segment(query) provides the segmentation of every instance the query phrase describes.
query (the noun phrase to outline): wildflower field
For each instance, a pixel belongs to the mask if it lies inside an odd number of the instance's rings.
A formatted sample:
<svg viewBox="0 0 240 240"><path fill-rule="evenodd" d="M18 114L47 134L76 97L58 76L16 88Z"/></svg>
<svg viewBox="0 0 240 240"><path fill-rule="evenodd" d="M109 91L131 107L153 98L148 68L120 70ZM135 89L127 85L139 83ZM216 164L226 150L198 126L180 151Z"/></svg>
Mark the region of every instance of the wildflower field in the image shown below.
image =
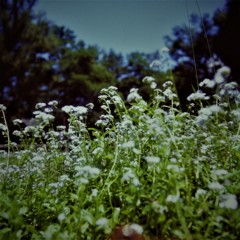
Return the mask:
<svg viewBox="0 0 240 240"><path fill-rule="evenodd" d="M0 239L25 239L72 240L85 239L89 240L108 239L113 229L117 226L132 223L142 230L146 239L186 239L190 240L225 239L240 239L240 156L240 98L238 85L234 82L227 82L224 78L228 69L223 66L216 74L214 79L206 79L198 85L201 87L188 97L189 103L189 112L180 112L177 95L173 92L174 84L170 81L166 82L159 89L153 77L147 77L143 79L152 90L151 100L147 102L140 96L137 89L131 89L126 102L121 98L115 86L102 90L99 99L105 112L96 123L97 128L87 128L86 122L94 108L93 104L82 106L66 106L59 109L56 101L37 104L35 113L35 124L23 127L21 118L13 121L17 129L12 133L19 138L20 145L11 141L4 105L0 105L2 117L0 128L6 139L8 150L0 152ZM68 116L68 125L53 127L54 114L61 111ZM216 92L211 96L206 95L203 90L208 88ZM191 114L191 110L197 110L197 114ZM166 100L171 104L165 105Z"/></svg>

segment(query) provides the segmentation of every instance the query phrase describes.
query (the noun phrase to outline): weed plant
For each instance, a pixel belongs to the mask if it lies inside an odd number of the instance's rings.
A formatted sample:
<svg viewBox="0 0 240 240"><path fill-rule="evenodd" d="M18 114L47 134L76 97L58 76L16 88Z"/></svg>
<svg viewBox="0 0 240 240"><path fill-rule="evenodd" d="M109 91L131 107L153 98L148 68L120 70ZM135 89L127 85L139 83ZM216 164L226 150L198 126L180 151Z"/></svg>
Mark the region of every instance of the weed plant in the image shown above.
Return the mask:
<svg viewBox="0 0 240 240"><path fill-rule="evenodd" d="M240 210L239 206L240 196L240 98L237 84L233 82L226 82L224 76L229 69L222 66L212 80L206 79L200 83L200 89L188 97L191 112L183 112L179 110L177 97L173 90L173 84L170 80L158 89L152 77L145 77L143 81L148 83L152 90L151 100L147 102L140 96L137 89L132 89L127 97L128 105L120 96L115 86L102 90L99 99L105 112L96 123L97 128L87 129L86 119L93 110L93 105L81 106L68 106L58 109L56 101L36 104L34 125L23 127L20 119L13 120L17 129L12 133L19 137L20 145L10 141L4 105L0 106L3 118L0 128L6 139L8 150L0 152L0 239L71 240L85 239L89 240L108 239L111 232L116 226L128 223L134 223L143 228L146 239L192 239L196 240L219 239L240 239ZM68 116L68 125L53 127L55 111L64 111ZM216 92L213 96L207 96L201 89L210 88ZM200 109L197 115L190 114L196 108ZM167 106L163 104L167 101L172 103ZM208 105L210 98L215 101Z"/></svg>

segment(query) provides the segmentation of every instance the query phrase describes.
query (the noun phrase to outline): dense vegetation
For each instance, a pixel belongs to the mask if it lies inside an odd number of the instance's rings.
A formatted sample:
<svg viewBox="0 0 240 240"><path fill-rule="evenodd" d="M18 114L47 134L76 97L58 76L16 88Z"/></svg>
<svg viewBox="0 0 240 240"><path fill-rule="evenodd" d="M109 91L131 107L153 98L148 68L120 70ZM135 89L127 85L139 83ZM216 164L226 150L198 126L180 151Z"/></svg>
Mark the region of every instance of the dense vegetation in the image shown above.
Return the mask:
<svg viewBox="0 0 240 240"><path fill-rule="evenodd" d="M5 143L6 149L0 151L0 239L49 239L53 240L108 239L115 226L133 223L135 228L142 230L146 239L240 239L240 233L240 176L239 172L240 158L240 124L239 63L236 59L237 48L235 39L240 8L239 1L227 0L225 11L217 11L213 20L206 16L192 18L192 27L174 28L174 37L166 39L169 47L153 54L130 53L126 59L113 51L107 53L96 46L89 46L81 41L77 43L73 32L46 20L44 16L35 14L32 10L36 0L0 0L0 135L1 144ZM161 71L169 62L168 52L177 63L173 70ZM227 43L232 43L230 48L225 47Z"/></svg>
<svg viewBox="0 0 240 240"><path fill-rule="evenodd" d="M94 106L90 103L86 107L66 105L60 110L68 114L68 126L59 125L54 130L52 123L57 106L57 101L36 104L34 126L21 127L22 119L15 119L14 124L19 128L12 133L20 138L21 147L10 141L8 127L5 117L5 107L1 104L1 109L5 122L0 125L2 131L8 140L9 150L1 153L0 206L0 239L106 239L114 227L121 224L136 223L145 230L145 235L152 238L181 239L240 239L240 227L239 223L240 209L238 205L240 198L240 176L239 172L240 156L240 140L239 136L240 126L240 96L236 82L226 83L223 76L229 73L229 68L222 67L211 82L208 78L199 84L210 89L216 84L215 104L203 108L203 103L210 98L200 90L188 96L190 107L201 106L196 117L177 109L178 101L172 89L172 81L165 82L162 90L156 88L155 80L151 77L146 77L142 80L149 83L152 89L152 98L147 102L139 95L137 88L132 89L127 97L130 107L126 106L115 87L103 88L99 97L102 103L101 107L105 112L95 124L102 129L87 129L86 118ZM171 102L171 106L162 105L167 99Z"/></svg>

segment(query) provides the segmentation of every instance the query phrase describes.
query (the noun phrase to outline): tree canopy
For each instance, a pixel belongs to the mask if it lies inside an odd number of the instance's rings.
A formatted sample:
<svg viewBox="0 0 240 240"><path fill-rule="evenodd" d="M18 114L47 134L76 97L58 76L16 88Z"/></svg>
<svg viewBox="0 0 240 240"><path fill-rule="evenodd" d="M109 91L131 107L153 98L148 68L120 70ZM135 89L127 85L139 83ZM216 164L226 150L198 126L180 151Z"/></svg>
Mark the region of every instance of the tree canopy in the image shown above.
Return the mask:
<svg viewBox="0 0 240 240"><path fill-rule="evenodd" d="M170 70L166 72L150 68L150 63L161 58L163 54L158 51L151 53L145 53L133 52L128 54L126 58L121 54L111 50L107 52L96 46L91 46L82 41L77 41L74 32L63 26L59 26L47 19L44 14L35 13L33 8L37 0L0 0L0 102L7 107L7 116L10 121L17 118L31 118L36 103L57 100L60 106L67 105L84 105L91 102L95 103L95 109L100 112L97 96L102 88L111 85L116 85L126 100L130 88L139 88L139 92L147 99L151 90L141 80L146 76L151 76L155 78L160 87L167 78L172 81L174 76L176 87L183 111L187 109L187 97L194 91L198 89L199 82L206 78L213 78L217 68L225 64L231 68L232 73L229 79L233 79L239 83L240 75L239 49L238 45L240 41L238 31L240 20L240 2L236 0L226 0L225 9L216 11L213 18L203 14L189 16L189 25L178 26L173 29L173 35L166 37L166 44L170 50L170 55L176 63L172 75ZM96 120L93 116L92 123Z"/></svg>

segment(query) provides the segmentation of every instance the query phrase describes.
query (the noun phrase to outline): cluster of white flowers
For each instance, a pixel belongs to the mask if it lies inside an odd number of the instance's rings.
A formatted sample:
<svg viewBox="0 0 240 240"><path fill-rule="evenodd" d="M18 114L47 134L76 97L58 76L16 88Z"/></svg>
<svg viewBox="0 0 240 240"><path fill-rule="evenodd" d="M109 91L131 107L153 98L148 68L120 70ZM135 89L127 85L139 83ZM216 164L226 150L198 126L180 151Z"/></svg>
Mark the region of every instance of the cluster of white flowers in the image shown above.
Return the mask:
<svg viewBox="0 0 240 240"><path fill-rule="evenodd" d="M62 107L62 111L63 111L69 114L73 114L82 115L87 113L88 111L88 109L86 107L80 106L75 107L71 105L67 106Z"/></svg>
<svg viewBox="0 0 240 240"><path fill-rule="evenodd" d="M152 164L159 163L160 162L160 158L156 156L149 156L145 157L145 159L146 160L148 164Z"/></svg>
<svg viewBox="0 0 240 240"><path fill-rule="evenodd" d="M172 99L177 98L177 95L175 93L174 94L170 88L168 88L162 93L170 100L174 100Z"/></svg>
<svg viewBox="0 0 240 240"><path fill-rule="evenodd" d="M75 168L76 174L75 176L79 177L77 176L91 177L95 177L99 175L100 173L100 169L99 169L95 167L87 166L76 166Z"/></svg>
<svg viewBox="0 0 240 240"><path fill-rule="evenodd" d="M201 87L205 87L204 86L208 88L213 88L216 84L216 82L212 80L208 79L204 79L203 81L199 83L200 88Z"/></svg>
<svg viewBox="0 0 240 240"><path fill-rule="evenodd" d="M188 101L204 100L209 100L209 96L206 96L206 93L204 93L200 90L198 90L194 93L190 94L187 98Z"/></svg>
<svg viewBox="0 0 240 240"><path fill-rule="evenodd" d="M134 148L135 146L135 142L131 140L122 144L121 145L122 148Z"/></svg>
<svg viewBox="0 0 240 240"><path fill-rule="evenodd" d="M106 127L107 126L111 123L112 123L114 119L113 115L109 114L104 114L106 115L101 115L99 120L96 121L95 125L98 126Z"/></svg>
<svg viewBox="0 0 240 240"><path fill-rule="evenodd" d="M155 78L154 78L150 76L147 76L143 78L142 82L144 83L148 83L150 86L150 88L154 89L158 86L157 85Z"/></svg>
<svg viewBox="0 0 240 240"><path fill-rule="evenodd" d="M220 200L219 207L223 208L232 209L234 210L238 208L238 203L236 195L231 194L227 193L228 194L221 194L220 196Z"/></svg>
<svg viewBox="0 0 240 240"><path fill-rule="evenodd" d="M0 104L0 109L1 111L5 111L6 109L6 107L2 104Z"/></svg>
<svg viewBox="0 0 240 240"><path fill-rule="evenodd" d="M126 172L124 173L122 177L122 181L125 182L125 181L127 182L131 182L134 184L132 185L139 186L140 184L140 183L138 179L133 172L134 171L130 168L125 168Z"/></svg>
<svg viewBox="0 0 240 240"><path fill-rule="evenodd" d="M143 232L143 230L142 226L138 225L140 224L133 223L132 224L128 224L124 226L123 225L122 231L123 235L128 238L129 237L133 235L135 233L140 234L140 236Z"/></svg>
<svg viewBox="0 0 240 240"><path fill-rule="evenodd" d="M180 194L178 191L176 195L168 195L166 199L166 202L170 202L175 203L179 201L180 199Z"/></svg>
<svg viewBox="0 0 240 240"><path fill-rule="evenodd" d="M130 91L130 92L127 97L127 101L129 102L138 101L136 100L140 100L143 98L139 95L138 90L137 88L132 88Z"/></svg>
<svg viewBox="0 0 240 240"><path fill-rule="evenodd" d="M225 82L225 78L229 76L230 72L231 72L229 67L225 66L224 66L220 68L219 68L215 74L214 77L215 78L211 80L209 79L205 79L201 82L199 84L200 87L214 88L216 85L223 84Z"/></svg>
<svg viewBox="0 0 240 240"><path fill-rule="evenodd" d="M33 114L35 115L35 119L37 119L47 123L53 120L54 120L55 117L53 115L40 111L34 111Z"/></svg>
<svg viewBox="0 0 240 240"><path fill-rule="evenodd" d="M214 77L214 79L217 84L221 84L221 83L225 82L225 78L228 77L231 71L229 67L225 66L224 66L220 68L219 68L216 73Z"/></svg>
<svg viewBox="0 0 240 240"><path fill-rule="evenodd" d="M22 123L23 123L23 121L19 119L14 119L13 122L14 125L18 125Z"/></svg>
<svg viewBox="0 0 240 240"><path fill-rule="evenodd" d="M6 125L1 123L0 124L0 130L3 130L1 131L6 132L8 129Z"/></svg>
<svg viewBox="0 0 240 240"><path fill-rule="evenodd" d="M202 189L197 189L196 193L195 194L195 198L197 198L197 199L201 196L206 194L208 192L206 190Z"/></svg>
<svg viewBox="0 0 240 240"><path fill-rule="evenodd" d="M209 120L212 115L222 112L224 110L218 105L214 105L216 104L203 108L201 108L198 112L199 115L197 116L195 120L197 124L203 125L208 120Z"/></svg>
<svg viewBox="0 0 240 240"><path fill-rule="evenodd" d="M214 190L218 191L223 190L226 188L221 184L218 182L212 182L208 184L208 188Z"/></svg>

